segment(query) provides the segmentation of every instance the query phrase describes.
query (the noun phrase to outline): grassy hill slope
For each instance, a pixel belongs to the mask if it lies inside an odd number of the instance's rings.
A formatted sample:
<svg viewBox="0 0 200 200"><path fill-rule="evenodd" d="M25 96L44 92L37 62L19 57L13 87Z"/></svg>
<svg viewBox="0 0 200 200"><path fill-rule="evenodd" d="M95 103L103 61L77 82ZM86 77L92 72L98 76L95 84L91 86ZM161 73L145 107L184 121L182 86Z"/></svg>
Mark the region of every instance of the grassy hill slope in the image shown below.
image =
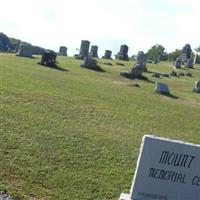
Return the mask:
<svg viewBox="0 0 200 200"><path fill-rule="evenodd" d="M186 69L178 70L183 72L190 71L194 77L168 78L158 79L151 77L152 73L144 73L152 82L140 81L133 81L119 76L119 72L128 71L135 62L123 62L126 66L117 66L115 61L111 61L113 66L104 65L102 60L98 60L100 66L105 69L106 73L100 73L79 67L82 61L67 57L58 57L59 65L69 71L61 71L38 65L39 57L32 59L17 57L11 54L0 54L0 67L1 112L0 163L1 167L0 174L0 190L6 189L12 195L21 199L43 200L86 199L118 199L121 192L129 192L139 151L140 142L144 134L149 134L196 143L200 143L200 95L195 93L191 92L196 80L200 79L200 65L196 65L192 70ZM154 92L155 84L157 80L168 84L172 93L178 99L159 95ZM165 62L156 65L147 64L149 71L153 72L157 71L169 73L172 69L172 63ZM133 86L135 82L140 84L139 88Z"/></svg>

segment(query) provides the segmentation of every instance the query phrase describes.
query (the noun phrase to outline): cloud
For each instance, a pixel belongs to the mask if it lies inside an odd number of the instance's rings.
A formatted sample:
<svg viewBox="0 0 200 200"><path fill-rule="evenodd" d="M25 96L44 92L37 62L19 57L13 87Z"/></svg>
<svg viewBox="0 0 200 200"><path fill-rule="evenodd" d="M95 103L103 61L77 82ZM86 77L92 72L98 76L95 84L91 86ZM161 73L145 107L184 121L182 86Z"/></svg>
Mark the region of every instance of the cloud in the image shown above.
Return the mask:
<svg viewBox="0 0 200 200"><path fill-rule="evenodd" d="M36 45L40 45L51 49L58 50L59 46L63 45L67 46L69 50L69 54L73 55L79 47L81 39L86 39L90 40L92 44L98 44L100 53L103 54L105 49L111 49L115 54L119 49L121 44L127 44L130 48L129 55L135 54L140 50L147 51L154 43L159 43L166 47L168 51L174 50L176 48L181 48L186 43L191 43L192 47L196 47L200 43L199 38L200 34L197 19L200 19L199 5L198 1L192 0L137 0L74 0L33 0L20 0L16 1L10 0L6 0L1 3L2 7L7 9L2 9L0 13L1 22L0 26L0 30L10 36L22 39Z"/></svg>

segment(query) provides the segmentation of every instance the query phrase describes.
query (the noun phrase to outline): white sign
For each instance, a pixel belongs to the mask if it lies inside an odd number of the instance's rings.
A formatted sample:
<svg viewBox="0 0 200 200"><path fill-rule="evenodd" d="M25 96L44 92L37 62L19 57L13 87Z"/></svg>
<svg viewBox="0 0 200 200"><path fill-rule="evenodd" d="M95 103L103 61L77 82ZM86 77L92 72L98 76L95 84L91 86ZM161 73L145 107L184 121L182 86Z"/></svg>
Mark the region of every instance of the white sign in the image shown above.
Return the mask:
<svg viewBox="0 0 200 200"><path fill-rule="evenodd" d="M137 166L131 189L130 194L121 194L120 200L200 200L200 145L196 145L188 143L150 136L145 135L143 139L140 155L138 159Z"/></svg>

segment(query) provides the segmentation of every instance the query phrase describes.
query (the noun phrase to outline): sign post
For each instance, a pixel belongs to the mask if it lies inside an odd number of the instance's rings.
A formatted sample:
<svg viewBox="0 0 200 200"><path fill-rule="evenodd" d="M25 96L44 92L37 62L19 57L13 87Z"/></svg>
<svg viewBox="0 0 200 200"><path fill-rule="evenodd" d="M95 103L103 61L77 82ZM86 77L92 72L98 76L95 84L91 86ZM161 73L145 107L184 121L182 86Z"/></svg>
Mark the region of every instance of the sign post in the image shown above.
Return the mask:
<svg viewBox="0 0 200 200"><path fill-rule="evenodd" d="M121 194L120 200L196 200L200 199L200 145L186 143L179 141L166 139L152 136L144 135L141 147L141 151L138 159L137 166L131 187L130 194Z"/></svg>

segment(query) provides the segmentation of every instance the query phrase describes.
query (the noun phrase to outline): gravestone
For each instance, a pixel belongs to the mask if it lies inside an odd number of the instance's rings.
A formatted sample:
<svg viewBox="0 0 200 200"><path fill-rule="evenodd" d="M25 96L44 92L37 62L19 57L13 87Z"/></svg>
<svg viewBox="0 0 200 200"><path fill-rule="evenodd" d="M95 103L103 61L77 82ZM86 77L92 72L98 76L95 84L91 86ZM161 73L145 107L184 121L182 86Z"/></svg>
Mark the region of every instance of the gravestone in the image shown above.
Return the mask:
<svg viewBox="0 0 200 200"><path fill-rule="evenodd" d="M177 77L178 76L176 71L173 70L170 74L172 76Z"/></svg>
<svg viewBox="0 0 200 200"><path fill-rule="evenodd" d="M90 53L89 54L91 57L98 58L98 46L97 45L93 45L92 47L91 45Z"/></svg>
<svg viewBox="0 0 200 200"><path fill-rule="evenodd" d="M142 71L146 72L147 71L146 62L147 61L146 56L143 51L139 51L137 55L137 62L136 60L137 64L139 64L142 69Z"/></svg>
<svg viewBox="0 0 200 200"><path fill-rule="evenodd" d="M137 56L137 60L136 63L129 72L121 72L120 75L131 79L143 79L146 77L142 76L142 74L145 70L146 71L147 71L146 62L146 57L144 53L142 52L144 51L139 51Z"/></svg>
<svg viewBox="0 0 200 200"><path fill-rule="evenodd" d="M191 58L187 59L187 65L185 65L189 68L193 68L193 60L194 59Z"/></svg>
<svg viewBox="0 0 200 200"><path fill-rule="evenodd" d="M28 44L20 44L18 50L19 51L15 54L18 56L24 57L28 57L31 58L32 56L32 46Z"/></svg>
<svg viewBox="0 0 200 200"><path fill-rule="evenodd" d="M186 56L185 60L182 61L187 61L187 59L191 58L191 54L192 50L190 44L185 44L185 45L182 50L182 54L185 54Z"/></svg>
<svg viewBox="0 0 200 200"><path fill-rule="evenodd" d="M134 68L133 66L129 72L121 72L120 75L130 79L142 79L143 78L142 73L143 72L142 69L139 64L135 64L137 65L134 65Z"/></svg>
<svg viewBox="0 0 200 200"><path fill-rule="evenodd" d="M199 200L200 194L200 150L200 145L197 145L174 140L145 135L142 142L140 154L137 162L137 166L133 180L130 192L129 194L121 194L120 200L183 200Z"/></svg>
<svg viewBox="0 0 200 200"><path fill-rule="evenodd" d="M153 76L151 77L160 78L160 76L161 74L157 72L156 72L151 75Z"/></svg>
<svg viewBox="0 0 200 200"><path fill-rule="evenodd" d="M195 92L200 93L200 80L198 80L197 82L196 80L195 87L193 90Z"/></svg>
<svg viewBox="0 0 200 200"><path fill-rule="evenodd" d="M59 54L63 56L67 56L67 47L63 46L60 46L59 50Z"/></svg>
<svg viewBox="0 0 200 200"><path fill-rule="evenodd" d="M112 54L112 51L108 50L106 50L104 56L101 58L108 59L113 59L111 58Z"/></svg>
<svg viewBox="0 0 200 200"><path fill-rule="evenodd" d="M177 68L181 68L181 66L182 60L179 58L177 58L174 65L176 69Z"/></svg>
<svg viewBox="0 0 200 200"><path fill-rule="evenodd" d="M178 75L180 76L184 76L186 75L182 72L179 72Z"/></svg>
<svg viewBox="0 0 200 200"><path fill-rule="evenodd" d="M84 61L80 66L86 68L96 71L104 72L102 71L104 71L101 67L97 65L97 61L91 57L89 56L87 57L86 58L85 56Z"/></svg>
<svg viewBox="0 0 200 200"><path fill-rule="evenodd" d="M56 62L57 54L53 51L47 50L49 51L44 51L44 52L41 58L41 62L39 64L47 66L54 67L56 66Z"/></svg>
<svg viewBox="0 0 200 200"><path fill-rule="evenodd" d="M128 53L128 49L129 49L127 45L123 44L125 45L121 45L120 50L120 52L118 52L117 57L117 59L122 60L128 61L129 60Z"/></svg>
<svg viewBox="0 0 200 200"><path fill-rule="evenodd" d="M88 40L82 40L81 43L80 51L79 52L79 56L78 54L79 58L84 59L86 57L88 57L88 55L90 43Z"/></svg>
<svg viewBox="0 0 200 200"><path fill-rule="evenodd" d="M187 61L187 57L186 53L182 53L179 58L180 59L182 63L186 61Z"/></svg>
<svg viewBox="0 0 200 200"><path fill-rule="evenodd" d="M163 73L162 75L161 73L162 77L169 78L170 76L171 75L167 73Z"/></svg>
<svg viewBox="0 0 200 200"><path fill-rule="evenodd" d="M107 65L112 66L113 64L109 62L103 62L104 65Z"/></svg>
<svg viewBox="0 0 200 200"><path fill-rule="evenodd" d="M187 75L185 76L192 77L192 73L188 72L184 74Z"/></svg>
<svg viewBox="0 0 200 200"><path fill-rule="evenodd" d="M156 93L163 94L167 95L170 94L170 89L169 91L168 85L163 83L157 82L156 84L156 88L155 89Z"/></svg>

